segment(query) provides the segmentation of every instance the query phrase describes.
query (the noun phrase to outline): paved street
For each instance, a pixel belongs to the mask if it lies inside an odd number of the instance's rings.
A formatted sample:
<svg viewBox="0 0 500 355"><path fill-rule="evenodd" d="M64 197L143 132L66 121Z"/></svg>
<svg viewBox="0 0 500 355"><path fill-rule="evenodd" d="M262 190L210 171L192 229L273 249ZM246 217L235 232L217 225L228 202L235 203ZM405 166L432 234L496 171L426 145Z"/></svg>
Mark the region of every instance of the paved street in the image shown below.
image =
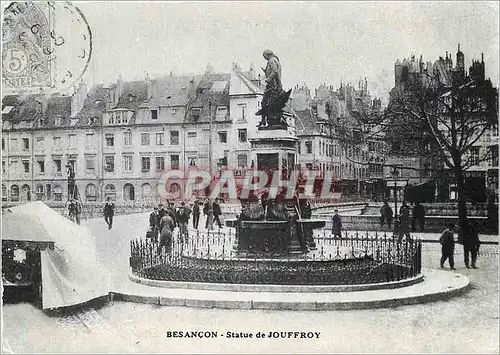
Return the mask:
<svg viewBox="0 0 500 355"><path fill-rule="evenodd" d="M78 310L69 314L49 317L41 311L28 304L5 305L3 310L4 326L4 351L10 349L14 352L171 352L249 353L282 352L320 353L331 352L391 352L395 353L428 352L499 353L498 302L498 247L494 245L484 245L478 262L479 270L468 270L464 268L460 246L456 254L457 272L465 274L471 279L472 289L463 296L448 301L386 309L316 312L262 311L195 309L180 307L163 307L141 304L119 302L103 305L93 305L95 309ZM102 219L88 221L87 225L94 231L101 258L106 265L115 271L117 277L126 277L129 251L128 242L131 237L143 236L147 229L147 214L116 216L113 230L107 230ZM321 332L318 339L228 339L220 334L229 331L239 332L278 331ZM217 339L167 338L167 331L218 331ZM439 267L439 244L424 244L423 266L429 268Z"/></svg>

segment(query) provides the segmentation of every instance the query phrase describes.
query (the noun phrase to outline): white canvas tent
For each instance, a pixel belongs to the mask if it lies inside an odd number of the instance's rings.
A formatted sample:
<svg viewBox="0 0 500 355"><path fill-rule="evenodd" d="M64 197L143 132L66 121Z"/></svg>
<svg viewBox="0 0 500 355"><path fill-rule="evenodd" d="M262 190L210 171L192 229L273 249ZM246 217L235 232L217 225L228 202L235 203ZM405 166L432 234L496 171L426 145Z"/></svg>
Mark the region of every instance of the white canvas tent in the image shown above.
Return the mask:
<svg viewBox="0 0 500 355"><path fill-rule="evenodd" d="M2 240L16 240L25 242L44 243L54 242L54 248L41 248L42 298L42 305L44 309L79 304L95 298L107 295L110 291L110 272L98 261L94 237L88 228L77 225L43 203L39 201L13 207L2 215Z"/></svg>

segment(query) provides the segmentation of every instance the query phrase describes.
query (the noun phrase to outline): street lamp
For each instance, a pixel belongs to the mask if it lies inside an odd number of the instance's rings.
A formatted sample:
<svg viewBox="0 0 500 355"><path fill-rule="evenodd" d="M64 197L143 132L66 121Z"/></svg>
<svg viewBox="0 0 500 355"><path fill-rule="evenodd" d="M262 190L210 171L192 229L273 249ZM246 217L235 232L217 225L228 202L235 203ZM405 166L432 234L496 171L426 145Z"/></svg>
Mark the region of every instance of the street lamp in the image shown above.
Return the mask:
<svg viewBox="0 0 500 355"><path fill-rule="evenodd" d="M395 205L394 218L394 227L396 231L397 229L398 218L397 201L397 180L399 175L399 171L396 165L393 165L393 170L391 171L391 175L394 181L394 201Z"/></svg>

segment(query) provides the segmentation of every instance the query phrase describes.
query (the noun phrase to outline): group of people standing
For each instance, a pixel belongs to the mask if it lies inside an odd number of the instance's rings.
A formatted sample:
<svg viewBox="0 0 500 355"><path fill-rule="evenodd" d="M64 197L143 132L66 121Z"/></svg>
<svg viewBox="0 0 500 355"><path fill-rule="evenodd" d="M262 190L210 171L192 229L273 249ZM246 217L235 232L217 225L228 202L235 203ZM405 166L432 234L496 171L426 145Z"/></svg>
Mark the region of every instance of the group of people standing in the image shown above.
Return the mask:
<svg viewBox="0 0 500 355"><path fill-rule="evenodd" d="M168 254L172 250L173 230L178 226L180 236L187 242L189 236L188 225L191 214L193 217L193 228L198 230L202 202L199 201L195 201L190 208L184 201L177 207L167 201L166 207L161 203L155 206L149 217L149 229L147 233L147 237L157 243L159 235L158 253L161 253L164 246ZM217 199L213 202L208 198L203 204L202 210L206 218L205 228L209 230L213 229L213 222L217 222L219 228L222 228L220 217L222 213L220 205Z"/></svg>
<svg viewBox="0 0 500 355"><path fill-rule="evenodd" d="M418 202L415 202L410 215L410 207L404 200L399 211L399 217L398 232L400 240L404 236L410 239L410 227L413 232L417 231L417 224L420 228L420 232L424 232L425 220L425 207ZM386 223L390 230L393 219L393 211L386 200L380 210L380 224L382 228Z"/></svg>
<svg viewBox="0 0 500 355"><path fill-rule="evenodd" d="M455 224L451 223L448 226L443 232L440 238L441 250L442 251L441 255L440 264L441 268L444 268L444 263L448 260L451 270L455 270L454 263L454 257L455 243L462 244L464 251L464 261L466 268L472 267L473 269L477 268L476 263L479 251L480 243L476 222L473 222L466 218L462 223L462 227L459 233L456 243L454 238Z"/></svg>

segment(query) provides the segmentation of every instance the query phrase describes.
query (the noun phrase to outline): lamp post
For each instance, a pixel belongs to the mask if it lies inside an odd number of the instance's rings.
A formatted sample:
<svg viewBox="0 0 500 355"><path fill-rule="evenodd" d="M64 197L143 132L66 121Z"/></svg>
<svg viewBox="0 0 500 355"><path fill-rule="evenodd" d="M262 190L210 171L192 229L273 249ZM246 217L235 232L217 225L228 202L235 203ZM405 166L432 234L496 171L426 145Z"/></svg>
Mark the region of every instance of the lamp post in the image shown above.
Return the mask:
<svg viewBox="0 0 500 355"><path fill-rule="evenodd" d="M395 205L394 218L394 227L396 231L397 229L398 219L397 200L397 180L399 175L399 171L396 165L393 165L393 170L391 171L391 175L394 181L394 201Z"/></svg>

